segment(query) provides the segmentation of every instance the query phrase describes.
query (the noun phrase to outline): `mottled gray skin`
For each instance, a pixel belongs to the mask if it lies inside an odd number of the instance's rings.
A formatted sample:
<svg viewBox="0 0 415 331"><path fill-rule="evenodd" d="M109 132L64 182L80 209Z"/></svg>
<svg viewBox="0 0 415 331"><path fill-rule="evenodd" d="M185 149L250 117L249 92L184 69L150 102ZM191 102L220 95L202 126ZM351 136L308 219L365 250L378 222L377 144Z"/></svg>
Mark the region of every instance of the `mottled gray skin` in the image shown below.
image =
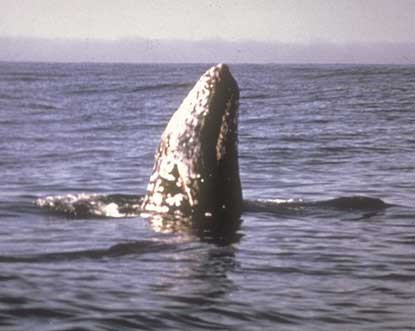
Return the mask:
<svg viewBox="0 0 415 331"><path fill-rule="evenodd" d="M224 214L239 217L242 206L242 196L239 172L237 142L238 109L239 91L237 84L226 65L218 64L207 71L199 80L184 100L178 110L174 113L162 135L158 149L155 155L155 164L149 182L142 206L143 211L158 214L168 214L181 217L194 215L212 217Z"/></svg>

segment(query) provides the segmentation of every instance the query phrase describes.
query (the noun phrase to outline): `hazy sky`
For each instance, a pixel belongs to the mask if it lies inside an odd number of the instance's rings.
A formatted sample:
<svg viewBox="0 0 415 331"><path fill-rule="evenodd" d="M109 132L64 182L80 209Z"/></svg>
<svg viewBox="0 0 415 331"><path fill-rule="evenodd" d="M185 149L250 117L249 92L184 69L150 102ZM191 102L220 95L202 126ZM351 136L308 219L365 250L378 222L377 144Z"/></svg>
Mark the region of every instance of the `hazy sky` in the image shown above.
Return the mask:
<svg viewBox="0 0 415 331"><path fill-rule="evenodd" d="M96 39L110 39L138 37L154 39L166 39L199 40L207 39L272 41L300 43L331 42L338 43L363 42L415 42L415 0L251 0L196 1L186 0L166 1L160 0L37 0L0 0L0 37L32 37L55 38Z"/></svg>

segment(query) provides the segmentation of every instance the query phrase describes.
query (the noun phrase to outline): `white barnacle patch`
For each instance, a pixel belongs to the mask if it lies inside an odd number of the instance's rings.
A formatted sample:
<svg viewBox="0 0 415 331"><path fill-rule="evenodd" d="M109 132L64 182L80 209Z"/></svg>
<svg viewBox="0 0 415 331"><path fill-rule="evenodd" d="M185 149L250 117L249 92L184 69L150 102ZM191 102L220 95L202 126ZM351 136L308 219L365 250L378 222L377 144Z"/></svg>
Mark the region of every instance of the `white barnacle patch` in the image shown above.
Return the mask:
<svg viewBox="0 0 415 331"><path fill-rule="evenodd" d="M115 203L110 203L102 208L102 212L103 216L110 217L121 217L125 215L119 212L118 205Z"/></svg>
<svg viewBox="0 0 415 331"><path fill-rule="evenodd" d="M168 213L169 211L169 207L165 206L161 206L159 209L159 212L162 213Z"/></svg>
<svg viewBox="0 0 415 331"><path fill-rule="evenodd" d="M190 137L191 135L191 134L190 130L195 126L196 120L194 117L195 116L191 116L187 118L186 118L185 122L187 126L186 130L184 131L185 133L185 137Z"/></svg>
<svg viewBox="0 0 415 331"><path fill-rule="evenodd" d="M197 179L199 179L201 177L200 173L193 172L192 174L191 172L190 179L194 180Z"/></svg>
<svg viewBox="0 0 415 331"><path fill-rule="evenodd" d="M147 190L148 192L152 192L154 188L154 186L153 182L149 182L149 184L147 186Z"/></svg>
<svg viewBox="0 0 415 331"><path fill-rule="evenodd" d="M159 193L156 192L152 197L153 203L157 205L161 205L161 204L163 200L163 195Z"/></svg>
<svg viewBox="0 0 415 331"><path fill-rule="evenodd" d="M167 197L166 202L167 204L171 206L180 207L184 198L183 194L177 193L179 194L175 194L177 195Z"/></svg>
<svg viewBox="0 0 415 331"><path fill-rule="evenodd" d="M159 171L159 176L169 181L173 181L175 180L175 176L172 174L174 167L174 163L169 160L165 160L165 161L161 163Z"/></svg>
<svg viewBox="0 0 415 331"><path fill-rule="evenodd" d="M165 171L166 171L170 173L173 171L174 166L174 162L172 160L168 159L167 159L165 163L165 167L164 165Z"/></svg>
<svg viewBox="0 0 415 331"><path fill-rule="evenodd" d="M209 103L209 97L206 97L200 100L200 103L202 107L206 107Z"/></svg>
<svg viewBox="0 0 415 331"><path fill-rule="evenodd" d="M162 213L168 213L169 211L169 207L165 205L163 205L149 204L146 206L146 210L151 211L149 212Z"/></svg>
<svg viewBox="0 0 415 331"><path fill-rule="evenodd" d="M156 171L154 172L153 172L149 180L151 182L155 181L156 180L158 176L158 172Z"/></svg>

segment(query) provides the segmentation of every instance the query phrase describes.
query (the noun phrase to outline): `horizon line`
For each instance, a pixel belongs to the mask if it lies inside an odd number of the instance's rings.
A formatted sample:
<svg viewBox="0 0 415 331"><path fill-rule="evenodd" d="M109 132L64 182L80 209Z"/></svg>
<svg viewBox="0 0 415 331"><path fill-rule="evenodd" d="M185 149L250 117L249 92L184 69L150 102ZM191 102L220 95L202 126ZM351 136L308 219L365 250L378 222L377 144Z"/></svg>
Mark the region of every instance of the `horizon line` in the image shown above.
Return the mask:
<svg viewBox="0 0 415 331"><path fill-rule="evenodd" d="M214 61L186 62L158 61L139 61L135 62L121 61L61 61L57 60L51 61L43 60L26 60L22 61L18 60L0 60L0 64L48 64L53 65L57 64L80 65L84 64L87 65L91 64L98 65L206 65L204 64L213 65L220 63L224 63L227 65L246 65L265 66L269 65L288 66L415 66L415 62L401 63L392 63L386 62L382 63L378 62L247 62L225 61L222 62Z"/></svg>
<svg viewBox="0 0 415 331"><path fill-rule="evenodd" d="M217 37L217 38L194 39L172 38L151 38L139 36L128 36L113 38L101 38L95 37L91 38L87 37L62 37L40 36L31 36L21 35L17 36L7 35L0 35L0 39L11 39L48 41L52 42L56 41L73 42L106 42L111 43L133 41L138 41L173 42L179 42L194 43L207 42L230 43L243 43L276 44L306 46L321 45L346 46L380 45L382 44L397 45L415 45L415 41L392 41L388 40L380 41L382 40L365 42L361 41L353 41L341 42L326 40L318 40L318 39L306 42L298 41L264 40L249 39L249 38L231 40Z"/></svg>

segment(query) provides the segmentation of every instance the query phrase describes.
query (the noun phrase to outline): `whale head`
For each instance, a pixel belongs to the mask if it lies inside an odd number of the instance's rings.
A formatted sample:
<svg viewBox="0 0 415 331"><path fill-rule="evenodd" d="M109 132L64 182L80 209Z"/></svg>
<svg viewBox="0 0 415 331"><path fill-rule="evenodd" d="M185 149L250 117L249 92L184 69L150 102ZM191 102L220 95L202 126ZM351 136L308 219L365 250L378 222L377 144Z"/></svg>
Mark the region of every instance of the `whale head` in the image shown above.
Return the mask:
<svg viewBox="0 0 415 331"><path fill-rule="evenodd" d="M214 66L204 73L183 101L178 109L172 116L163 133L157 150L153 169L142 205L144 213L170 215L177 217L216 217L224 214L239 217L242 206L242 193L239 173L237 140L239 88L227 65L219 64Z"/></svg>

